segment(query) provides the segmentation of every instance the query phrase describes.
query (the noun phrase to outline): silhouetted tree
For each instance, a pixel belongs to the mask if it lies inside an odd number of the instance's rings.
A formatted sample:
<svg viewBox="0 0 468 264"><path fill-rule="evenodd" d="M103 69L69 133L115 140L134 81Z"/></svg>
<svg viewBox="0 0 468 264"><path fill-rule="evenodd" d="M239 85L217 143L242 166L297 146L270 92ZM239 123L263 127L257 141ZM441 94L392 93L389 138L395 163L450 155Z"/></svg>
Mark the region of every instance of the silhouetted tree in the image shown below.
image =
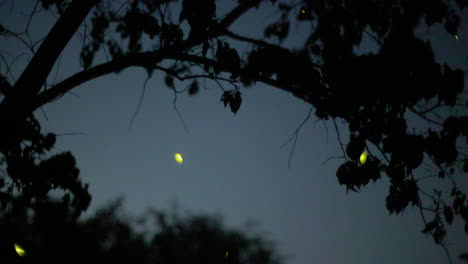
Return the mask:
<svg viewBox="0 0 468 264"><path fill-rule="evenodd" d="M150 79L154 70L166 72L165 82L177 95L175 80L192 82L187 88L189 95L198 93L198 79L206 78L233 85L233 90L224 89L220 100L236 114L242 103L240 85L248 86L261 82L291 93L311 105L319 119L333 121L345 160L336 173L339 183L354 191L367 185L371 179L376 182L384 172L391 180L386 206L390 214L402 212L409 205L416 206L426 224L423 232L432 235L436 243L444 247L445 223L451 224L458 215L465 221L465 230L468 235L468 207L465 194L458 188L452 176L455 172L468 173L468 157L458 149L460 137L468 137L468 116L451 113L443 117L435 113L437 109L467 108L467 102L460 102L464 84L464 74L462 70L437 63L430 43L415 36L414 30L423 19L427 27L442 22L449 35L456 36L460 21L458 11L466 7L467 0L360 0L302 0L292 4L278 1L238 0L236 7L222 17L217 17L215 0L183 1L166 0L154 1L149 0L116 2L93 0L40 0L40 4L46 9L54 7L60 15L56 23L37 49L19 33L2 26L0 31L3 36L18 38L33 53L33 57L18 80L12 85L2 76L0 89L5 95L0 105L0 121L3 127L0 137L0 151L7 159L8 176L16 183L21 176L32 186L33 179L14 173L13 168L22 169L17 160L24 160L21 147L25 137L20 136L25 118L33 119L31 113L87 81L131 67L144 67ZM47 77L61 52L81 25L87 21L92 23L80 54L83 70L41 91ZM265 40L255 39L230 31L230 26L248 10L266 4L275 5L281 13L280 20L264 29ZM437 171L436 176L451 182L452 186L449 200L445 199L437 186L432 194L420 188L420 182L424 177L416 178L413 173L426 159ZM311 23L312 29L301 48L292 49L280 45L288 37L290 25L301 22ZM353 52L353 47L360 43L364 35L371 37L379 47L378 52L358 55ZM407 113L418 116L431 124L426 131L418 132L407 130ZM346 149L339 136L336 119L341 119L349 124L350 138ZM221 37L252 45L245 59L241 58L232 43ZM112 56L107 62L93 66L94 55L104 49ZM370 154L366 165L359 165L358 160L364 150ZM8 185L1 185L4 204L10 204L12 196L3 190ZM178 19L166 11L178 5L180 10ZM146 49L141 37L150 38L154 46ZM191 28L186 33L180 25L186 21ZM427 211L434 215L433 220L425 220ZM425 196L433 207L425 205L421 196ZM68 154L68 171L74 167ZM273 37L278 39L277 45L267 40ZM118 34L106 33L114 27ZM49 186L36 188L45 192ZM18 193L27 190L19 185ZM169 67L162 60L173 62ZM50 179L39 182L54 182Z"/></svg>
<svg viewBox="0 0 468 264"><path fill-rule="evenodd" d="M132 263L140 264L151 263L171 263L175 264L192 263L236 263L279 264L283 262L283 257L278 255L272 242L259 235L248 235L244 231L231 229L224 227L220 216L194 215L182 217L175 211L170 213L159 210L151 209L145 214L136 218L130 218L122 212L122 198L119 198L97 212L86 220L74 221L69 215L63 203L51 200L46 202L37 214L28 215L24 207L22 216L4 218L6 215L0 215L1 224L8 222L15 226L16 230L14 237L10 235L8 243L0 243L0 250L2 263ZM14 243L26 251L24 256L19 256L14 249Z"/></svg>

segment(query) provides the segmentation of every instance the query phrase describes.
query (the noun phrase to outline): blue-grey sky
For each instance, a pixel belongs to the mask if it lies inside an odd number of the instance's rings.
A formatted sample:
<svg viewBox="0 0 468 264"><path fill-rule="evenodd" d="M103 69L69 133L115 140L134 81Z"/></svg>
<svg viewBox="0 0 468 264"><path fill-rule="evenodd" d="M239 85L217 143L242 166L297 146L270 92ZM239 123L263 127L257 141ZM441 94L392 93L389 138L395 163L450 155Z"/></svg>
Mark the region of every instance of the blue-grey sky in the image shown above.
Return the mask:
<svg viewBox="0 0 468 264"><path fill-rule="evenodd" d="M421 233L423 224L418 211L413 208L406 209L403 215L389 216L384 204L388 192L388 180L385 176L375 184L370 184L359 193L346 194L345 187L339 185L335 173L342 160L332 160L322 166L326 159L341 153L332 123L315 122L314 116L301 128L289 170L288 159L292 144L281 148L308 114L310 106L286 92L261 84L242 90L242 106L235 116L219 102L222 92L216 84L208 81L197 96L178 95L177 106L185 121L190 134L186 132L173 106L174 93L164 85L162 73L156 71L148 82L143 104L130 130L129 122L138 104L146 74L142 69L132 68L85 83L60 99L43 107L48 119L38 110L36 117L40 120L44 130L57 133L87 133L83 135L59 136L55 151L70 150L76 157L83 181L89 183L93 200L86 216L118 195L126 195L125 209L132 214L142 213L148 207L169 209L172 201L177 200L181 209L196 213L221 213L227 226L241 228L248 218L259 223L257 230L276 241L279 252L287 257L286 264L331 263L387 264L394 263L448 263L444 251ZM431 40L438 60L445 61L452 66L467 66L468 28L468 14L465 9L458 41L448 35L440 25L433 27L425 37ZM277 17L269 9L260 9L247 12L231 29L235 32L258 38L262 37L262 28ZM24 15L32 9L35 1L7 1L0 9L0 24L21 32L26 22ZM79 63L80 39L77 35L61 55L57 81L81 70ZM459 218L449 229L447 241L453 257L467 249L468 241ZM32 20L32 40L37 40L47 32L55 21L55 17L43 11ZM8 51L10 61L16 55L28 50L17 41L1 38L0 51ZM306 27L292 28L291 36L285 44L289 46L300 45L308 32ZM14 76L18 77L29 59L24 55L16 61L12 69ZM365 39L358 51L369 52L376 48L370 39ZM223 5L217 7L221 15L234 6L234 1L223 1ZM348 135L346 125L339 123L341 138L347 143ZM457 175L461 190L467 191L466 175ZM178 165L172 156L178 151L184 156L184 164ZM183 89L188 83L176 82L177 90ZM244 46L232 43L242 53ZM422 123L416 120L410 125L418 127ZM48 81L55 78L55 67Z"/></svg>

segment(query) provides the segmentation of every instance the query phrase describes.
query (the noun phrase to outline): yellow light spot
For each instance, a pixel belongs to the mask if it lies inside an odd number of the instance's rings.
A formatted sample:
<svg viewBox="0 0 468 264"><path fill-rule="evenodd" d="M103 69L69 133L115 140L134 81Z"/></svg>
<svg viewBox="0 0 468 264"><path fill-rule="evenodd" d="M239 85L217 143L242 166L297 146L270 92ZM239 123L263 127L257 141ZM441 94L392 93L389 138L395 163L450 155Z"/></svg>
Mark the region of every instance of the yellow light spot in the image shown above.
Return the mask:
<svg viewBox="0 0 468 264"><path fill-rule="evenodd" d="M457 39L459 39L458 35L455 35L455 39L459 40Z"/></svg>
<svg viewBox="0 0 468 264"><path fill-rule="evenodd" d="M16 252L19 256L24 256L26 254L24 249L20 246L18 244L14 243L14 247Z"/></svg>
<svg viewBox="0 0 468 264"><path fill-rule="evenodd" d="M176 153L174 156L175 159L177 163L181 164L183 163L183 159L181 154L180 153Z"/></svg>
<svg viewBox="0 0 468 264"><path fill-rule="evenodd" d="M227 250L226 252L226 257L228 257L228 253L229 254Z"/></svg>
<svg viewBox="0 0 468 264"><path fill-rule="evenodd" d="M361 165L364 165L366 163L368 155L366 152L363 152L360 157L360 161Z"/></svg>
<svg viewBox="0 0 468 264"><path fill-rule="evenodd" d="M303 14L305 14L305 9L302 9L301 12Z"/></svg>

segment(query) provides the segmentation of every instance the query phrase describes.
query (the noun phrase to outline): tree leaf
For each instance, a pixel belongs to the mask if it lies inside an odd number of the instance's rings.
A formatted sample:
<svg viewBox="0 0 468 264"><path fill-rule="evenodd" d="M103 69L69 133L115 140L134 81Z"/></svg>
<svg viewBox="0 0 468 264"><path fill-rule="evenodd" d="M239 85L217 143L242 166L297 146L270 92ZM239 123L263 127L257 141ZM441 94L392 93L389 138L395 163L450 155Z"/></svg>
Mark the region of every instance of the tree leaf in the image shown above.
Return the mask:
<svg viewBox="0 0 468 264"><path fill-rule="evenodd" d="M438 174L438 177L442 179L445 177L445 174L441 169Z"/></svg>
<svg viewBox="0 0 468 264"><path fill-rule="evenodd" d="M438 225L435 230L433 234L433 237L436 244L441 244L443 241L445 237L447 232L443 226Z"/></svg>
<svg viewBox="0 0 468 264"><path fill-rule="evenodd" d="M202 53L203 57L206 57L206 54L209 48L209 43L210 42L207 41L203 42L202 49Z"/></svg>
<svg viewBox="0 0 468 264"><path fill-rule="evenodd" d="M239 109L242 102L241 93L238 91L236 91L229 102L230 107L232 112L235 114L236 114Z"/></svg>
<svg viewBox="0 0 468 264"><path fill-rule="evenodd" d="M468 206L462 206L460 210L460 214L465 221L466 222L468 222Z"/></svg>
<svg viewBox="0 0 468 264"><path fill-rule="evenodd" d="M222 96L221 99L221 100L223 103L225 107L226 107L228 103L232 100L232 96L231 91L225 91Z"/></svg>
<svg viewBox="0 0 468 264"><path fill-rule="evenodd" d="M454 210L455 214L456 214L460 213L464 202L464 197L458 197L456 198L455 198L452 206Z"/></svg>
<svg viewBox="0 0 468 264"><path fill-rule="evenodd" d="M436 228L438 223L436 222L438 221L434 220L429 222L425 225L425 227L421 232L426 234L430 232Z"/></svg>
<svg viewBox="0 0 468 264"><path fill-rule="evenodd" d="M194 81L193 81L188 90L188 94L191 95L191 96L197 94L199 90L199 86L196 80Z"/></svg>
<svg viewBox="0 0 468 264"><path fill-rule="evenodd" d="M444 206L444 215L446 222L450 225L452 224L453 218L454 217L453 213L452 208L448 206Z"/></svg>
<svg viewBox="0 0 468 264"><path fill-rule="evenodd" d="M172 76L168 75L166 75L164 80L166 85L170 88L173 89L174 89L174 78Z"/></svg>

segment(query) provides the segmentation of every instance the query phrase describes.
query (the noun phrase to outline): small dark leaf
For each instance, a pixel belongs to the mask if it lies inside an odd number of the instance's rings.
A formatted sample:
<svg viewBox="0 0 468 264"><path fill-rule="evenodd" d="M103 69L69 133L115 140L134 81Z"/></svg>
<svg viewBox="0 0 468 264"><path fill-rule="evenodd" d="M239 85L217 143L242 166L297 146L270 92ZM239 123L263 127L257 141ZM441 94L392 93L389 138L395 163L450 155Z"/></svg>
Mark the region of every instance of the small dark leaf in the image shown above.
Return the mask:
<svg viewBox="0 0 468 264"><path fill-rule="evenodd" d="M465 221L466 222L468 222L468 206L463 206L460 211L460 214Z"/></svg>
<svg viewBox="0 0 468 264"><path fill-rule="evenodd" d="M287 19L283 19L282 21L269 25L264 31L264 36L267 37L276 36L280 41L284 40L287 36L289 32L289 27L290 25L288 20Z"/></svg>
<svg viewBox="0 0 468 264"><path fill-rule="evenodd" d="M3 26L3 25L0 24L0 33L2 33L6 32L6 30Z"/></svg>
<svg viewBox="0 0 468 264"><path fill-rule="evenodd" d="M440 170L438 174L439 178L444 178L445 176L444 172L441 170L441 172Z"/></svg>
<svg viewBox="0 0 468 264"><path fill-rule="evenodd" d="M221 99L221 100L223 103L225 107L226 107L228 103L232 100L232 95L230 91L225 91L222 96Z"/></svg>
<svg viewBox="0 0 468 264"><path fill-rule="evenodd" d="M143 31L144 32L152 39L157 35L159 35L161 31L161 28L156 18L155 17L148 14L144 14L142 18L143 23L142 27Z"/></svg>
<svg viewBox="0 0 468 264"><path fill-rule="evenodd" d="M166 75L164 80L166 85L170 88L173 89L174 87L174 78L172 76Z"/></svg>
<svg viewBox="0 0 468 264"><path fill-rule="evenodd" d="M198 81L193 81L188 90L188 94L191 95L195 95L199 90L199 86L197 82Z"/></svg>
<svg viewBox="0 0 468 264"><path fill-rule="evenodd" d="M451 225L453 220L454 215L453 214L452 208L448 206L444 206L444 216L447 223Z"/></svg>
<svg viewBox="0 0 468 264"><path fill-rule="evenodd" d="M425 226L425 227L421 232L426 234L430 232L437 227L437 222L438 221L434 220L430 222L428 222Z"/></svg>
<svg viewBox="0 0 468 264"><path fill-rule="evenodd" d="M209 48L209 42L207 41L205 41L202 46L202 53L203 57L206 57L206 54Z"/></svg>
<svg viewBox="0 0 468 264"><path fill-rule="evenodd" d="M81 52L80 57L83 68L86 69L90 67L94 58L94 54L95 52L91 47L87 46L88 47L84 47Z"/></svg>
<svg viewBox="0 0 468 264"><path fill-rule="evenodd" d="M437 227L434 233L433 232L433 237L436 244L440 244L442 243L444 238L445 238L447 232L443 226L437 226Z"/></svg>
<svg viewBox="0 0 468 264"><path fill-rule="evenodd" d="M459 197L455 198L452 206L454 210L455 214L456 214L460 213L464 202L464 199L462 197Z"/></svg>
<svg viewBox="0 0 468 264"><path fill-rule="evenodd" d="M55 134L52 133L48 133L45 138L44 141L44 147L46 150L50 150L55 144L56 140L56 138Z"/></svg>
<svg viewBox="0 0 468 264"><path fill-rule="evenodd" d="M231 110L235 115L239 109L242 102L241 93L238 91L236 91L233 96L229 103Z"/></svg>

